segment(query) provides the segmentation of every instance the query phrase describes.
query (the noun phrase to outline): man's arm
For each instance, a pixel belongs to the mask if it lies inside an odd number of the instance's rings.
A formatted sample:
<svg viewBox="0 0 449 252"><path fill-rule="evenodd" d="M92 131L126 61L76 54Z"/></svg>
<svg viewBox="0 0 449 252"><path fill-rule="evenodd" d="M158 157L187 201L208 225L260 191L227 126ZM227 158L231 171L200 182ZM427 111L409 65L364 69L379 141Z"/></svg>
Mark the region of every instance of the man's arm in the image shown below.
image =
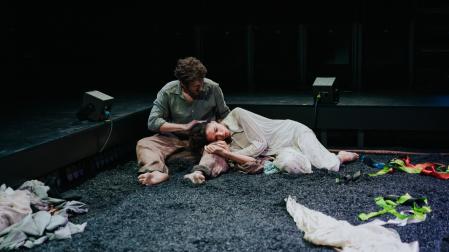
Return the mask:
<svg viewBox="0 0 449 252"><path fill-rule="evenodd" d="M154 101L152 109L148 119L148 129L152 131L164 133L173 132L187 131L191 129L198 121L194 120L186 124L180 124L167 122L166 119L169 118L169 101L168 94L164 90L160 90L158 94L156 100Z"/></svg>
<svg viewBox="0 0 449 252"><path fill-rule="evenodd" d="M198 123L197 119L192 121L186 124L179 124L166 122L160 126L159 131L163 133L174 132L187 131L191 129L194 125Z"/></svg>
<svg viewBox="0 0 449 252"><path fill-rule="evenodd" d="M169 105L168 96L163 89L158 92L157 97L153 103L153 105L150 114L148 118L147 126L150 131L159 131L160 127L165 123L166 123L166 120L169 116Z"/></svg>

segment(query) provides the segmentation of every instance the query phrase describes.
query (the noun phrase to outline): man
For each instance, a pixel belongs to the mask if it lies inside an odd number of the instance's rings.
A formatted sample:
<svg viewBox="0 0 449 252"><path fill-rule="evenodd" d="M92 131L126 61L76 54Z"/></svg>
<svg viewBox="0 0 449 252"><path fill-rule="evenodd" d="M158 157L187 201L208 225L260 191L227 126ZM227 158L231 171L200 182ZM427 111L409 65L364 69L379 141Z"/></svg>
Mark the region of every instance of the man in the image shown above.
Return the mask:
<svg viewBox="0 0 449 252"><path fill-rule="evenodd" d="M153 105L148 121L148 129L159 133L152 136L139 140L136 147L136 151L140 174L138 177L139 182L144 185L153 185L161 183L169 179L169 172L168 168L165 164L165 158L180 149L188 147L187 134L192 127L201 120L220 120L227 116L230 111L225 102L222 91L218 84L209 79L205 78L207 71L206 67L197 59L193 57L189 57L178 60L174 73L177 80L167 83L158 93ZM204 181L205 177L197 176L195 179ZM195 166L194 170L198 169L201 170L201 166ZM216 169L227 169L227 167L216 167ZM225 161L222 165L227 165Z"/></svg>

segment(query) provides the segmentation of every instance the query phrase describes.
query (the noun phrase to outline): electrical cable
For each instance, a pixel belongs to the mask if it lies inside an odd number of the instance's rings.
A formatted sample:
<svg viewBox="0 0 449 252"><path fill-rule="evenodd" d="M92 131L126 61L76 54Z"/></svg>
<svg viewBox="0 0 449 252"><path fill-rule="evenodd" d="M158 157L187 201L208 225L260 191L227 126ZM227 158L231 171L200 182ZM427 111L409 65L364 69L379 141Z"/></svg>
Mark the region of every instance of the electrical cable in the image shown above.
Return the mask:
<svg viewBox="0 0 449 252"><path fill-rule="evenodd" d="M108 136L105 142L99 152L101 153L101 151L102 153L109 140L112 134L113 126L113 120L111 119L105 121L105 122L109 121L110 123L110 128Z"/></svg>
<svg viewBox="0 0 449 252"><path fill-rule="evenodd" d="M313 129L316 133L317 132L317 128L316 130L317 125L317 121L318 117L317 110L318 102L321 97L320 93L318 93L315 99L314 106L314 118Z"/></svg>
<svg viewBox="0 0 449 252"><path fill-rule="evenodd" d="M371 150L353 149L327 149L332 152L345 151L360 153L369 154L385 154L404 155L425 155L434 154L445 155L449 155L449 153L442 153L430 152L432 153L424 152L418 152L406 151L386 150Z"/></svg>

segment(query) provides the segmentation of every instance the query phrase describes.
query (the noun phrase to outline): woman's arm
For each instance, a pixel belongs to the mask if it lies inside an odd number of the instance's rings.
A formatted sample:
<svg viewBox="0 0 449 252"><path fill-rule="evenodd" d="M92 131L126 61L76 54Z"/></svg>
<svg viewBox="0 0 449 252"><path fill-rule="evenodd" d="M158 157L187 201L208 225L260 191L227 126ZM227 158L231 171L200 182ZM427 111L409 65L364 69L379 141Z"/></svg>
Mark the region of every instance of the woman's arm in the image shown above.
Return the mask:
<svg viewBox="0 0 449 252"><path fill-rule="evenodd" d="M246 163L248 162L252 162L256 161L256 159L252 157L243 155L241 154L235 153L228 151L225 150L223 157L227 159L233 160L234 161L241 165Z"/></svg>
<svg viewBox="0 0 449 252"><path fill-rule="evenodd" d="M244 133L250 145L242 149L238 150L234 150L233 153L239 154L247 156L256 157L262 154L268 148L268 144L262 130L259 126L257 120L255 120L258 115L248 111L241 108L235 108L232 112L235 119L243 130Z"/></svg>
<svg viewBox="0 0 449 252"><path fill-rule="evenodd" d="M256 161L256 159L252 157L241 154L236 153L234 152L230 152L228 148L225 148L219 144L212 143L214 144L210 144L205 147L205 151L209 153L215 154L227 159L234 161L241 165L250 162Z"/></svg>

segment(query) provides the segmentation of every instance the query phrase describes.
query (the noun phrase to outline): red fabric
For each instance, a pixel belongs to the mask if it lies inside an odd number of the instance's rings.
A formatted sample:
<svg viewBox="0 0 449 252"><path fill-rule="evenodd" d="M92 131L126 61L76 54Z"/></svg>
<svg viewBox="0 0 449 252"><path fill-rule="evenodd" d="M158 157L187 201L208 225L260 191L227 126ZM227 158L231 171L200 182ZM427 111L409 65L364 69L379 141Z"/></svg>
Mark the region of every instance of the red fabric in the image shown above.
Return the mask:
<svg viewBox="0 0 449 252"><path fill-rule="evenodd" d="M449 173L436 171L436 167L445 166L444 164L428 162L414 165L411 162L410 158L407 156L403 161L405 162L405 166L409 168L418 169L420 169L422 174L433 176L437 178L446 180L449 179ZM447 167L445 170L448 171Z"/></svg>

